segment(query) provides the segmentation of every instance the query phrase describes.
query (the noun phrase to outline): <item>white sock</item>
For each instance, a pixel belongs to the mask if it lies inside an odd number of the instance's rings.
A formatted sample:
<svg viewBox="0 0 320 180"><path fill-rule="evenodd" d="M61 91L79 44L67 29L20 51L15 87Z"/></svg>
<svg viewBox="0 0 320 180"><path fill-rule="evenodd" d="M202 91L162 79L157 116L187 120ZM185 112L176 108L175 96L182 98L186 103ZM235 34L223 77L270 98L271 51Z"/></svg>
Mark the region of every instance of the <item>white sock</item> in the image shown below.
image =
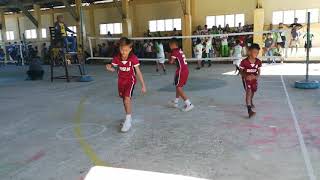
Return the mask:
<svg viewBox="0 0 320 180"><path fill-rule="evenodd" d="M191 102L188 98L185 102L185 104L189 106L190 104L191 106Z"/></svg>
<svg viewBox="0 0 320 180"><path fill-rule="evenodd" d="M179 102L179 98L175 98L174 103L178 104Z"/></svg>
<svg viewBox="0 0 320 180"><path fill-rule="evenodd" d="M130 120L129 119L131 120L132 116L131 118L131 114L127 114L126 116L126 120Z"/></svg>

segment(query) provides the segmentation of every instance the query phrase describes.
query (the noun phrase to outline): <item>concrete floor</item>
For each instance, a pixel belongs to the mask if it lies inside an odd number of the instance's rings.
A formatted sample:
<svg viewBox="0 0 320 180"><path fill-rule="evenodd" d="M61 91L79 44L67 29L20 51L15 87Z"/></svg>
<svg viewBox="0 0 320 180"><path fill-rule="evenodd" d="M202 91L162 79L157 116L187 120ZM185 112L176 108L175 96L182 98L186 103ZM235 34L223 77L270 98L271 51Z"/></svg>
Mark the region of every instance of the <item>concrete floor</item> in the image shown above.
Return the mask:
<svg viewBox="0 0 320 180"><path fill-rule="evenodd" d="M320 179L320 90L300 90L292 88L293 81L303 79L304 65L300 64L265 65L258 93L255 99L258 115L252 119L248 120L243 98L243 88L239 77L233 75L233 65L215 65L210 69L206 68L199 71L191 70L190 80L186 90L196 107L192 112L184 113L167 107L167 102L174 97L174 88L171 84L173 77L174 67L170 66L168 75L155 74L153 66L142 66L149 93L142 96L139 92L140 85L136 87L134 101L133 128L128 134L119 133L119 124L124 117L121 99L117 97L116 75L105 72L103 66L91 66L87 68L96 81L88 83L73 82L69 83L59 79L52 84L47 76L43 81L24 81L25 68L10 66L0 68L0 180L80 180L84 178L89 169L95 165L103 165L122 168L175 174L215 180L306 180L313 175ZM294 121L294 114L296 115L307 151L302 153ZM320 64L312 64L311 69L312 79L320 79ZM291 113L281 77L282 77L295 113ZM304 161L310 157L310 162Z"/></svg>

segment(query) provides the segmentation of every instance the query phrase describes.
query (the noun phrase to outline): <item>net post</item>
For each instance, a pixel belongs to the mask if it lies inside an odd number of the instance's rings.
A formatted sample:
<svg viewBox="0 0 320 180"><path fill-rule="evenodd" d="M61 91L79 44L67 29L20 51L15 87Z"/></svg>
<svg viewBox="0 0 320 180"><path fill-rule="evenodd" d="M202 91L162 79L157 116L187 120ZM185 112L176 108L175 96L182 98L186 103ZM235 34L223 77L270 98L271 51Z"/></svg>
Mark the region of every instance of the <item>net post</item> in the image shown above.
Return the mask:
<svg viewBox="0 0 320 180"><path fill-rule="evenodd" d="M310 12L308 12L307 19L307 47L306 62L306 82L310 81L309 80L309 65L310 55L309 57L310 53L309 54L310 50Z"/></svg>

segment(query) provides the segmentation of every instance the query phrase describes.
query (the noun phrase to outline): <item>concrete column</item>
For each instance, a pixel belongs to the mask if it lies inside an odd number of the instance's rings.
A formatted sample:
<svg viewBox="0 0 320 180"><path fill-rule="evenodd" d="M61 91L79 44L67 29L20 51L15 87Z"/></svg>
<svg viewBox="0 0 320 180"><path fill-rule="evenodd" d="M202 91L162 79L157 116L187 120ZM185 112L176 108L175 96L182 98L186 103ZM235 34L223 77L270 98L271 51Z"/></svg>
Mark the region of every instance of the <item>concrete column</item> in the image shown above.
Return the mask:
<svg viewBox="0 0 320 180"><path fill-rule="evenodd" d="M51 9L50 11L51 19L52 22L51 25L53 28L56 21L54 14L55 14L54 11L54 9Z"/></svg>
<svg viewBox="0 0 320 180"><path fill-rule="evenodd" d="M81 0L75 0L76 8L76 12L78 19L76 23L76 25L77 33L76 31L77 37L77 43L78 49L79 51L79 47L82 43L83 39L81 36L81 32L82 30L80 26L81 26L80 22L81 10L82 3Z"/></svg>
<svg viewBox="0 0 320 180"><path fill-rule="evenodd" d="M131 8L128 0L122 0L122 13L124 17L122 17L122 26L123 36L132 37L132 20L130 14L131 14L130 11Z"/></svg>
<svg viewBox="0 0 320 180"><path fill-rule="evenodd" d="M37 39L40 40L41 40L42 36L42 31L41 33L42 29L41 14L40 5L36 4L33 5L34 12L34 16L38 23L37 34Z"/></svg>
<svg viewBox="0 0 320 180"><path fill-rule="evenodd" d="M184 8L185 10L182 21L182 35L185 36L191 36L192 34L192 23L191 6L191 0L185 0L185 6ZM192 42L191 38L186 38L182 40L183 50L187 58L191 58L192 56Z"/></svg>
<svg viewBox="0 0 320 180"><path fill-rule="evenodd" d="M90 36L95 37L97 35L96 28L94 13L94 9L91 5L89 8L89 18L90 28L89 26L90 30ZM96 41L94 38L92 41L91 39L92 46L95 47L96 45Z"/></svg>
<svg viewBox="0 0 320 180"><path fill-rule="evenodd" d="M1 34L2 41L1 48L3 48L3 49L5 53L5 62L6 64L8 60L8 56L7 54L5 45L6 43L6 31L7 31L6 27L6 23L4 14L4 10L2 8L0 11L0 24L2 25Z"/></svg>
<svg viewBox="0 0 320 180"><path fill-rule="evenodd" d="M262 32L264 29L264 9L262 8L258 8L260 9L255 9L254 12L254 32ZM255 34L254 37L254 42L257 43L262 47L263 45L263 34Z"/></svg>
<svg viewBox="0 0 320 180"><path fill-rule="evenodd" d="M5 20L4 11L2 8L0 11L0 23L2 26L1 32L2 42L5 43L6 41L6 30L7 32L6 28L6 24Z"/></svg>

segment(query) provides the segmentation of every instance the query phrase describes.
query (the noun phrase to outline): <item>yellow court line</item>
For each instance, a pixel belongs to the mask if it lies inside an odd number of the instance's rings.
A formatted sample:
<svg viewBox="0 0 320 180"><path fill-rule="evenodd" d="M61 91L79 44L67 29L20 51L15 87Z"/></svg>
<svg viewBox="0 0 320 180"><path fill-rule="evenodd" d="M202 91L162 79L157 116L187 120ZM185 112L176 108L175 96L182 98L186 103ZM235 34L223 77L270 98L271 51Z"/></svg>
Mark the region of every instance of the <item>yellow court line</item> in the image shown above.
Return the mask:
<svg viewBox="0 0 320 180"><path fill-rule="evenodd" d="M107 163L100 158L90 145L90 144L86 142L85 138L83 138L81 131L81 118L84 108L84 103L86 99L86 97L82 97L84 98L81 98L79 105L78 105L76 113L74 119L75 128L74 129L75 136L76 136L79 142L79 143L83 150L86 155L95 166L107 166Z"/></svg>

